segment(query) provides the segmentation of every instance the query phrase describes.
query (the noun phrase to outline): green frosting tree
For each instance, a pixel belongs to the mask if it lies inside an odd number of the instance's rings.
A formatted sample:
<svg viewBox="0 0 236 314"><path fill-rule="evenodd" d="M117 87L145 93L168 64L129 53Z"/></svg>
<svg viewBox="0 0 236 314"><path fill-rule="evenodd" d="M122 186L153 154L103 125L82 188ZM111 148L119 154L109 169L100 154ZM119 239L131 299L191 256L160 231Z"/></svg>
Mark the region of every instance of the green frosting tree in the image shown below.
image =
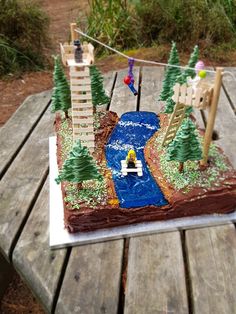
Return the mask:
<svg viewBox="0 0 236 314"><path fill-rule="evenodd" d="M70 107L71 109L71 94L69 85L66 77L64 73L62 65L60 61L59 56L54 56L54 71L53 75L54 85L53 93L52 97L51 110L53 112L60 110L64 111L66 118L68 118L68 111Z"/></svg>
<svg viewBox="0 0 236 314"><path fill-rule="evenodd" d="M191 55L187 66L188 68L183 71L179 77L178 75L176 82L180 83L181 85L187 82L187 77L189 77L194 78L196 75L195 70L187 69L190 68L195 68L195 66L198 60L199 56L199 49L197 45L196 45Z"/></svg>
<svg viewBox="0 0 236 314"><path fill-rule="evenodd" d="M79 184L78 185L78 188L82 188L82 182L86 180L96 179L101 180L102 178L101 174L99 173L95 162L89 152L87 147L81 145L81 141L77 140L73 146L72 150L70 151L68 159L66 159L60 172L58 177L55 179L58 184L62 181L67 181Z"/></svg>
<svg viewBox="0 0 236 314"><path fill-rule="evenodd" d="M54 86L52 95L51 100L51 112L55 112L61 110L61 104L59 92L57 88L55 87Z"/></svg>
<svg viewBox="0 0 236 314"><path fill-rule="evenodd" d="M195 66L198 60L199 56L199 49L197 45L194 48L194 49L190 57L187 67L191 68L195 68ZM187 79L187 77L191 77L192 78L196 76L195 70L187 69L184 71L184 75Z"/></svg>
<svg viewBox="0 0 236 314"><path fill-rule="evenodd" d="M196 75L195 70L187 69L190 68L194 68L198 60L199 54L199 49L197 45L196 45L191 55L187 66L188 68L183 71L176 79L176 84L177 82L180 83L182 86L182 84L187 83L187 77L191 77L192 78ZM172 113L173 111L174 106L174 102L168 98L166 104L164 113ZM193 111L192 107L188 107L186 110L186 116L189 116Z"/></svg>
<svg viewBox="0 0 236 314"><path fill-rule="evenodd" d="M106 95L103 84L103 78L101 73L95 65L91 66L90 67L91 87L92 95L92 102L94 107L107 104L110 102L110 98Z"/></svg>
<svg viewBox="0 0 236 314"><path fill-rule="evenodd" d="M202 160L202 153L201 146L196 133L196 128L194 124L190 118L185 118L173 141L169 145L167 149L167 161L173 161L171 160L179 161L179 171L181 172L183 171L184 163L188 160Z"/></svg>
<svg viewBox="0 0 236 314"><path fill-rule="evenodd" d="M175 103L172 99L172 96L168 98L165 105L164 112L170 114L172 113L174 109Z"/></svg>
<svg viewBox="0 0 236 314"><path fill-rule="evenodd" d="M173 95L173 87L175 83L177 78L181 73L180 68L174 67L168 67L168 65L165 73L165 77L163 81L163 84L161 93L159 97L159 100L165 101L166 100L171 96ZM175 42L172 42L172 48L170 54L170 56L168 62L169 65L179 65L179 60L178 53Z"/></svg>

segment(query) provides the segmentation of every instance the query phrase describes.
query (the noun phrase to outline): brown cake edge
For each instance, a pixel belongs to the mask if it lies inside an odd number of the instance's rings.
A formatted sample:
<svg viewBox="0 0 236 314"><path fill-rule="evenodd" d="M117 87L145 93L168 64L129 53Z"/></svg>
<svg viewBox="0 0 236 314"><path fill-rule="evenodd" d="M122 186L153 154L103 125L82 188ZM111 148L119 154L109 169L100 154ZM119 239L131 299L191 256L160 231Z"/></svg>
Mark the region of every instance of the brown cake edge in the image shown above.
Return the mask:
<svg viewBox="0 0 236 314"><path fill-rule="evenodd" d="M63 183L62 186L62 194L64 206L64 220L65 226L70 233L91 231L101 229L105 229L113 227L128 225L144 222L167 220L177 218L213 214L224 214L232 212L236 209L236 171L227 173L224 186L218 188L211 191L209 190L205 193L199 192L199 189L193 189L190 194L185 196L185 198L179 196L181 194L170 192L171 188L166 185L164 187L163 182L158 182L169 204L161 207L153 206L148 206L136 208L121 208L117 206L109 206L92 208L82 207L79 211L70 209L70 204L64 202L65 192ZM59 164L61 162L60 151L60 139L57 137L58 153L57 159ZM145 149L145 156L151 169L151 156L148 157L149 152ZM156 177L160 177L160 173ZM217 208L216 205L216 198L217 200ZM105 145L106 139L103 144Z"/></svg>

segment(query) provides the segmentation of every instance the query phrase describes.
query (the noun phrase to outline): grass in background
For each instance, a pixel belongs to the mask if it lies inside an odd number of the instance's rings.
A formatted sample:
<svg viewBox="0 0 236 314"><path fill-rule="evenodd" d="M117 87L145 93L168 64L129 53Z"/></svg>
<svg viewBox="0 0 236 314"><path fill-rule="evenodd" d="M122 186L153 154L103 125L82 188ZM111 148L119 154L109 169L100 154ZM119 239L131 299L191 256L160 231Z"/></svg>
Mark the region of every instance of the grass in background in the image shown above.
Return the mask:
<svg viewBox="0 0 236 314"><path fill-rule="evenodd" d="M9 0L0 0L0 76L13 72L30 70L35 69L42 68L45 62L44 49L49 42L47 35L49 20L46 15L35 2L31 1Z"/></svg>
<svg viewBox="0 0 236 314"><path fill-rule="evenodd" d="M90 0L89 3L90 7L90 11L87 17L87 33L92 36L105 43L113 47L120 49L124 49L132 47L137 46L138 43L137 38L138 37L135 31L135 20L130 10L130 6L128 5L128 1L124 0ZM95 44L98 54L104 53L104 49L100 46Z"/></svg>
<svg viewBox="0 0 236 314"><path fill-rule="evenodd" d="M203 56L208 56L212 55L214 59L221 61L224 57L225 49L235 50L236 46L236 0L195 0L191 1L177 0L133 0L129 1L121 0L90 0L90 11L87 18L87 30L88 34L109 45L121 49L128 49L140 47L147 47L161 45L165 45L173 40L177 42L179 50L189 52L195 44L199 45ZM105 50L98 46L98 53Z"/></svg>

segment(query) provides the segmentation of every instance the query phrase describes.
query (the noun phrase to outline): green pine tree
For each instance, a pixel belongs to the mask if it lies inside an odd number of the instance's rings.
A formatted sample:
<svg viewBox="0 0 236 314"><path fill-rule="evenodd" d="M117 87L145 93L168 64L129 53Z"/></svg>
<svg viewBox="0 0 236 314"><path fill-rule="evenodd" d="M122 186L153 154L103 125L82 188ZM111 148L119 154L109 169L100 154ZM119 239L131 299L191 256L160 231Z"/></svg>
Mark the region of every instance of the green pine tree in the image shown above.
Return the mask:
<svg viewBox="0 0 236 314"><path fill-rule="evenodd" d="M197 45L194 48L194 49L190 57L187 67L191 68L195 68L195 66L198 60L199 56L199 49ZM189 77L194 78L196 75L195 70L187 69L184 71L184 75L187 77L185 78Z"/></svg>
<svg viewBox="0 0 236 314"><path fill-rule="evenodd" d="M77 183L80 189L83 181L87 180L96 179L100 180L102 177L97 168L95 162L89 152L87 147L81 145L81 141L77 140L73 146L72 150L70 151L68 159L66 159L60 172L58 177L55 179L58 184L62 181L67 181Z"/></svg>
<svg viewBox="0 0 236 314"><path fill-rule="evenodd" d="M68 111L70 107L71 109L71 94L69 85L66 77L64 73L62 65L60 61L59 56L55 56L54 59L54 71L53 76L54 84L54 88L52 98L53 96L52 103L52 107L51 107L53 112L60 110L64 111L66 118L68 118Z"/></svg>
<svg viewBox="0 0 236 314"><path fill-rule="evenodd" d="M180 162L179 171L183 171L184 162L188 160L202 160L202 153L201 146L196 133L196 128L194 124L190 118L185 118L173 141L169 145L167 149L167 160L170 161L174 160Z"/></svg>
<svg viewBox="0 0 236 314"><path fill-rule="evenodd" d="M181 73L180 68L174 67L168 67L168 65L165 73L165 77L163 81L163 84L161 93L159 97L159 100L165 101L166 100L171 96L173 95L173 87L175 83L177 78ZM169 65L179 65L179 61L178 52L176 46L176 45L173 41L172 43L172 48L170 54L170 56L168 62Z"/></svg>
<svg viewBox="0 0 236 314"><path fill-rule="evenodd" d="M61 110L61 103L58 89L55 87L54 86L52 95L51 100L51 112L53 112L53 113L57 111Z"/></svg>
<svg viewBox="0 0 236 314"><path fill-rule="evenodd" d="M107 104L110 102L110 98L106 95L103 84L103 78L101 73L95 65L91 66L90 67L91 87L92 95L92 102L94 106L94 107Z"/></svg>
<svg viewBox="0 0 236 314"><path fill-rule="evenodd" d="M172 96L168 98L165 105L164 112L165 113L171 114L172 113L174 109L175 103L172 99Z"/></svg>
<svg viewBox="0 0 236 314"><path fill-rule="evenodd" d="M176 82L180 83L181 85L185 83L187 83L187 77L195 78L193 77L196 75L195 70L189 69L188 68L192 68L194 68L198 60L199 54L199 49L197 45L196 44L188 62L187 68L178 76Z"/></svg>

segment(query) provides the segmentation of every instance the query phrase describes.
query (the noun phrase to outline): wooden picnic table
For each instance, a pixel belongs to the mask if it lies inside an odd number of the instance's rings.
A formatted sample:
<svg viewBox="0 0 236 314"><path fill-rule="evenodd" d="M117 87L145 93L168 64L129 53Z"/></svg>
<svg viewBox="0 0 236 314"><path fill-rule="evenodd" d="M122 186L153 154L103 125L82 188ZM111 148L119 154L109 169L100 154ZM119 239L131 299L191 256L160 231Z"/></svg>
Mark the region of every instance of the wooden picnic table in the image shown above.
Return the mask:
<svg viewBox="0 0 236 314"><path fill-rule="evenodd" d="M51 250L49 246L49 186L48 137L53 135L54 115L50 113L50 103L51 91L48 91L28 97L11 118L0 130L0 171L1 175L0 192L0 250L9 263L17 270L43 305L47 312L92 314L105 313L145 314L168 313L195 313L199 314L210 313L218 314L227 313L236 313L236 235L234 222L228 224L127 238L57 250ZM159 112L161 104L157 102L164 71L162 67L135 67L134 72L136 85L140 85L139 97L134 97L122 81L128 70L108 73L105 78L105 86L111 97L110 110L116 111L120 115L125 112L137 110ZM217 142L225 151L236 169L236 94L235 83L225 77L221 93L218 112L216 120ZM205 126L205 113L196 110L196 118L201 128ZM236 74L236 68L231 68L232 71Z"/></svg>

